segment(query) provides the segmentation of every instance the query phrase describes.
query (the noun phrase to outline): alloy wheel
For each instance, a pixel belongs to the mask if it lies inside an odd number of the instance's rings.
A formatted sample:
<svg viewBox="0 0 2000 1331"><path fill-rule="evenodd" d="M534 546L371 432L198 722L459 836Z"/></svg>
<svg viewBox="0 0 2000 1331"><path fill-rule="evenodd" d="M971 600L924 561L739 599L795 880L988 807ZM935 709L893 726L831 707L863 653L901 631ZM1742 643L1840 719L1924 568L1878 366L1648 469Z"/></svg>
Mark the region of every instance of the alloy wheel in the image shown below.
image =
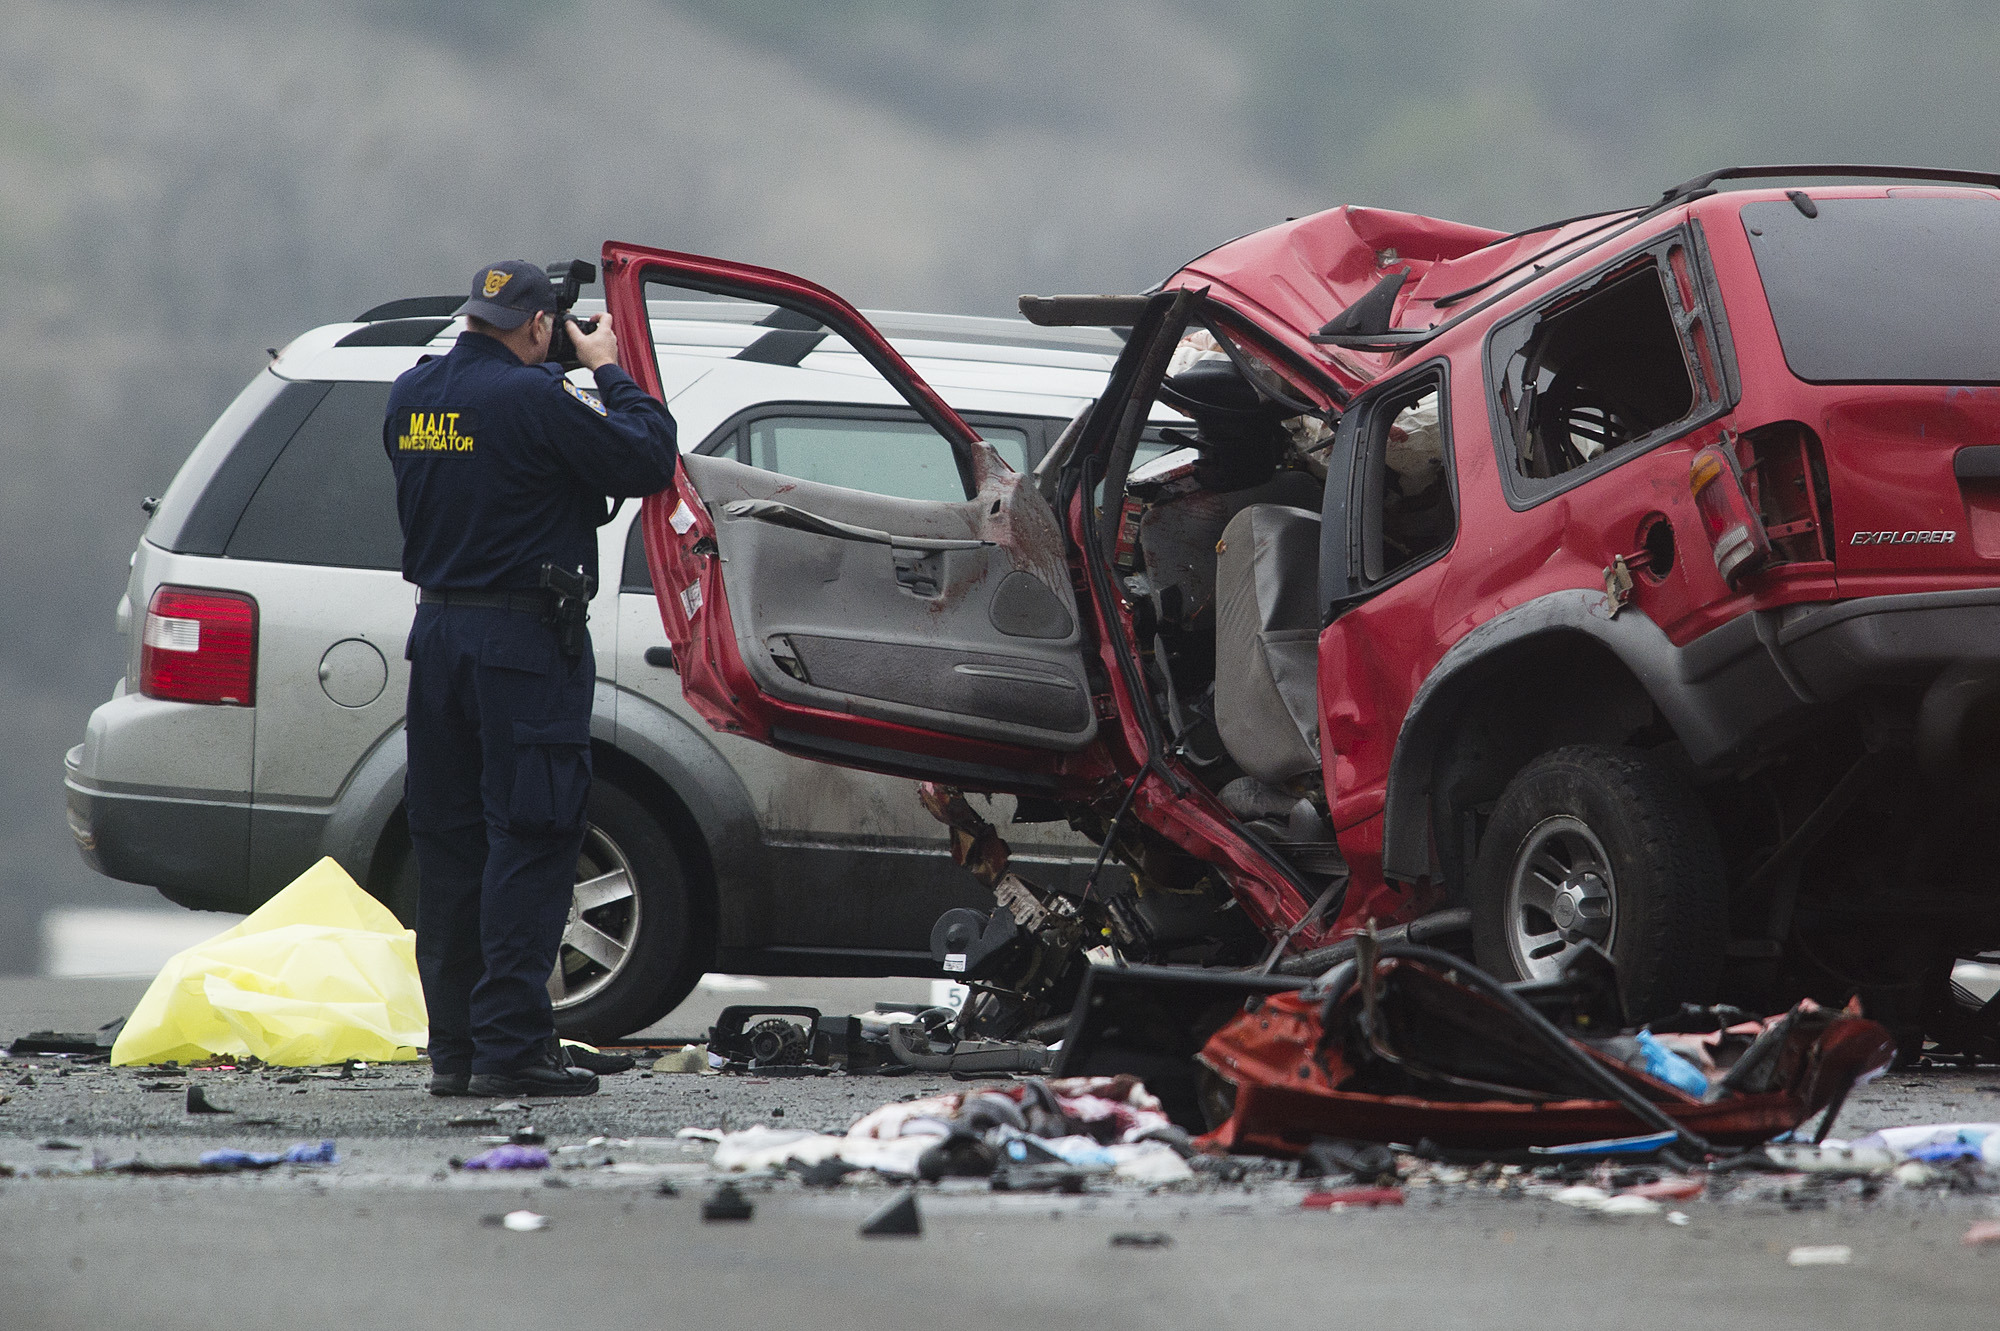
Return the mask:
<svg viewBox="0 0 2000 1331"><path fill-rule="evenodd" d="M1551 816L1535 826L1517 849L1507 887L1505 910L1506 940L1519 974L1535 980L1557 978L1576 950L1588 942L1610 952L1617 928L1615 881L1604 846L1588 824L1567 814Z"/></svg>
<svg viewBox="0 0 2000 1331"><path fill-rule="evenodd" d="M630 863L615 842L594 824L587 827L577 866L577 878L555 966L547 985L552 1004L558 1010L580 1004L608 986L629 965L640 926L641 906Z"/></svg>

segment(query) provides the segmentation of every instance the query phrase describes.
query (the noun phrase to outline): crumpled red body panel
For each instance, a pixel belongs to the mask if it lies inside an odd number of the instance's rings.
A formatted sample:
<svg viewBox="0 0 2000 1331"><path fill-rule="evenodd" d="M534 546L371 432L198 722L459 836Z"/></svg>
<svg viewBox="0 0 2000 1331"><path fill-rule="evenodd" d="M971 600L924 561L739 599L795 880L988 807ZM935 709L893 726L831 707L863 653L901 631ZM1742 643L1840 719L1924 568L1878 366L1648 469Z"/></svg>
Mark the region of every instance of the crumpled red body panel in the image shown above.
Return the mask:
<svg viewBox="0 0 2000 1331"><path fill-rule="evenodd" d="M1351 1075L1337 1042L1316 1057L1322 1033L1318 1001L1286 992L1234 1018L1210 1039L1199 1056L1204 1064L1236 1088L1234 1109L1227 1121L1200 1141L1213 1148L1286 1156L1297 1156L1317 1136L1412 1144L1428 1139L1442 1147L1516 1149L1627 1137L1655 1131L1617 1101L1577 1099L1524 1103L1506 1100L1453 1101L1337 1090ZM1729 1095L1706 1104L1637 1072L1621 1071L1671 1118L1718 1145L1751 1145L1794 1128L1838 1097L1858 1079L1886 1067L1895 1045L1886 1028L1857 1016L1837 1015L1816 1035L1800 1031L1780 1053L1781 1084L1765 1093Z"/></svg>

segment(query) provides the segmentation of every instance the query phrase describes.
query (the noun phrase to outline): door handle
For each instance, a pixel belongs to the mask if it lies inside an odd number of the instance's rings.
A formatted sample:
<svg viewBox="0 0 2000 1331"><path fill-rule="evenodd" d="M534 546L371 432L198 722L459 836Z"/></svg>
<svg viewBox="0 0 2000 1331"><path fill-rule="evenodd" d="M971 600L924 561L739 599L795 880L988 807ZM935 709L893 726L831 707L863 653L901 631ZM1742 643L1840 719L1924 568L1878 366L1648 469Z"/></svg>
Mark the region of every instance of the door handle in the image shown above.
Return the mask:
<svg viewBox="0 0 2000 1331"><path fill-rule="evenodd" d="M906 590L926 598L936 598L941 590L941 561L935 552L899 548L891 550L896 582Z"/></svg>
<svg viewBox="0 0 2000 1331"><path fill-rule="evenodd" d="M1976 445L1961 448L1954 454L1953 463L1954 474L1960 480L2000 480L2000 445Z"/></svg>

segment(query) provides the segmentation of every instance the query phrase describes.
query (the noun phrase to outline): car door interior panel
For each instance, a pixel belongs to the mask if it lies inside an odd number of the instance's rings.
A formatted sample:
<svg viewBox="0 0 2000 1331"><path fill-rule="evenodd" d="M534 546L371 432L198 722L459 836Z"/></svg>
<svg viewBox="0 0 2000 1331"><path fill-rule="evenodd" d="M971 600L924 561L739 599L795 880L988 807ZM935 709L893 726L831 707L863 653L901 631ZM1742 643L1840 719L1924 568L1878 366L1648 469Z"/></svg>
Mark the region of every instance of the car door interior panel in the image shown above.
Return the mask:
<svg viewBox="0 0 2000 1331"><path fill-rule="evenodd" d="M721 457L688 457L682 463L715 518L715 537L742 658L761 691L782 701L972 737L1066 751L1084 747L1096 734L1073 593L1052 540L1056 520L1043 499L1003 465L986 465L978 495L959 502L909 500L802 481Z"/></svg>

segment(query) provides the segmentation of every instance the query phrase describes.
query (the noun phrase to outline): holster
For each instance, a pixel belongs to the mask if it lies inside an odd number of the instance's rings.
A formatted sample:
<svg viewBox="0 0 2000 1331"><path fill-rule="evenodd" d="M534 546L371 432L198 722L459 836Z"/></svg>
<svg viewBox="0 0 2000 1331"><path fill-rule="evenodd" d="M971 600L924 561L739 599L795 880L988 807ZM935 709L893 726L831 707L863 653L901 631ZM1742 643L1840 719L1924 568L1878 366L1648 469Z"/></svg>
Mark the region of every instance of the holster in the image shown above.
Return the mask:
<svg viewBox="0 0 2000 1331"><path fill-rule="evenodd" d="M539 584L557 594L547 621L555 627L561 651L570 660L580 659L588 643L588 602L594 590L594 580L578 570L571 572L549 562L541 567Z"/></svg>

